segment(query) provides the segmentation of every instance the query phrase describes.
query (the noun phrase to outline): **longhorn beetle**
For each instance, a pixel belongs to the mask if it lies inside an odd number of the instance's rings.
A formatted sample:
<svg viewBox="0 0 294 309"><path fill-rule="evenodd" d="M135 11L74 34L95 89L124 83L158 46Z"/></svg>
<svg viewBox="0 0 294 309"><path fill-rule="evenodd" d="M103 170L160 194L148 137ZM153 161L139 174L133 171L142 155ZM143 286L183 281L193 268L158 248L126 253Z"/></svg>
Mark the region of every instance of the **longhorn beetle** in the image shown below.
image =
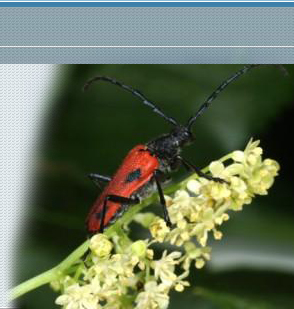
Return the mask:
<svg viewBox="0 0 294 309"><path fill-rule="evenodd" d="M88 232L91 234L98 232L102 233L104 229L114 222L127 210L129 206L140 203L142 199L149 195L157 189L163 210L164 219L167 225L171 227L171 222L169 217L161 184L167 179L167 174L177 169L181 164L186 168L195 172L200 176L213 181L224 183L222 179L213 177L204 173L194 165L183 158L180 154L183 147L192 143L194 139L191 129L196 119L208 108L211 103L228 85L253 68L258 65L248 65L238 71L220 85L206 100L199 108L195 115L191 116L186 125L181 125L172 117L167 116L164 112L148 99L140 92L112 78L104 76L97 76L88 81L84 86L84 90L88 89L90 85L97 81L103 81L111 83L129 92L140 100L144 104L148 106L156 113L170 123L173 127L170 133L162 135L151 141L146 144L140 144L136 146L129 152L120 166L112 178L98 174L90 174L89 177L97 184L104 182L108 183L102 193L97 199L91 209L86 221Z"/></svg>

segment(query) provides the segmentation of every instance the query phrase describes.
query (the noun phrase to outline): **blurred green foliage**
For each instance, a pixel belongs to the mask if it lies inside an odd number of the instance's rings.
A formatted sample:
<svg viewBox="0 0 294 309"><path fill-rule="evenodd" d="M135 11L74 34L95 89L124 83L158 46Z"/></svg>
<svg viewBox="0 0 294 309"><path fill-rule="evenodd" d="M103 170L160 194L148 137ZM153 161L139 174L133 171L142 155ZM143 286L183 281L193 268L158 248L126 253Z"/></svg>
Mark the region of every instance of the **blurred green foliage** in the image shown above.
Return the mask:
<svg viewBox="0 0 294 309"><path fill-rule="evenodd" d="M41 155L37 178L37 187L32 203L32 209L18 254L18 269L16 282L20 282L54 266L85 240L86 236L84 222L86 215L99 192L86 176L90 171L108 175L114 173L125 154L135 145L149 140L169 130L169 125L131 95L112 85L105 83L96 84L87 92L82 92L83 84L94 75L109 75L140 90L166 112L184 123L213 90L242 65L63 65L63 79L58 81L60 90L52 89L53 98L49 118L45 121ZM224 238L213 245L212 260L204 270L194 270L191 280L194 286L183 293L173 293L170 308L254 308L293 308L294 298L294 217L292 136L294 113L293 103L294 95L294 65L285 65L290 74L286 78L276 66L265 66L254 69L225 90L202 117L195 124L193 130L196 136L195 143L183 151L186 157L200 168L235 149L243 149L250 137L260 140L266 157L276 159L281 165L281 172L268 196L258 198L241 213L234 214L233 218L222 227ZM45 286L22 297L18 302L21 309L55 308L54 301L56 295L49 287ZM184 176L186 172L182 169L173 176L175 180ZM134 224L133 228L137 235L145 237L144 233Z"/></svg>

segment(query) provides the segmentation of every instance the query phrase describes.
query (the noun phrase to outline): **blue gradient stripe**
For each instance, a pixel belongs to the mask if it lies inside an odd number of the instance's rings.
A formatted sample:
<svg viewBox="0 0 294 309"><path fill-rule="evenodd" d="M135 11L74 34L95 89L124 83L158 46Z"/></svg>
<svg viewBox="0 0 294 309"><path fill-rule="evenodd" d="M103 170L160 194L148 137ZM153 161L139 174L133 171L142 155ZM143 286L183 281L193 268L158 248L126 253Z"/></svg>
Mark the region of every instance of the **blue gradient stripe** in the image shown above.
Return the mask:
<svg viewBox="0 0 294 309"><path fill-rule="evenodd" d="M218 2L220 1L212 2L153 2L155 1L147 2L120 2L122 1L114 2L68 2L35 2L37 1L29 2L25 2L21 1L19 2L0 2L0 7L294 7L294 2L251 2L230 2L232 1L224 2Z"/></svg>

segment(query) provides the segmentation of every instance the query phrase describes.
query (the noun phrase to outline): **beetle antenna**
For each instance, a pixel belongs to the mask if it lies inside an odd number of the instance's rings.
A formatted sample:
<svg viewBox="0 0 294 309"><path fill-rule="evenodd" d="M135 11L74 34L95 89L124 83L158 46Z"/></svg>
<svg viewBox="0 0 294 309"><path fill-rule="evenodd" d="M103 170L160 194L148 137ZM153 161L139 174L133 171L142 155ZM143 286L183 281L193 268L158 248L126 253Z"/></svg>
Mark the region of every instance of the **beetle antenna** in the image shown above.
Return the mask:
<svg viewBox="0 0 294 309"><path fill-rule="evenodd" d="M214 99L216 99L220 92L221 92L230 84L236 80L242 75L246 73L253 68L257 66L259 66L259 64L253 64L251 65L245 66L240 70L238 71L225 81L212 93L200 107L194 116L191 117L188 121L187 126L186 126L189 131L191 131L191 127L195 120L207 109Z"/></svg>
<svg viewBox="0 0 294 309"><path fill-rule="evenodd" d="M127 85L123 84L116 80L112 78L105 76L96 76L88 81L84 86L84 91L88 89L94 82L99 81L104 81L109 82L113 84L122 88L141 100L143 104L144 104L152 108L153 111L175 126L179 126L176 120L172 117L167 116L167 115L153 103L146 98L141 92Z"/></svg>

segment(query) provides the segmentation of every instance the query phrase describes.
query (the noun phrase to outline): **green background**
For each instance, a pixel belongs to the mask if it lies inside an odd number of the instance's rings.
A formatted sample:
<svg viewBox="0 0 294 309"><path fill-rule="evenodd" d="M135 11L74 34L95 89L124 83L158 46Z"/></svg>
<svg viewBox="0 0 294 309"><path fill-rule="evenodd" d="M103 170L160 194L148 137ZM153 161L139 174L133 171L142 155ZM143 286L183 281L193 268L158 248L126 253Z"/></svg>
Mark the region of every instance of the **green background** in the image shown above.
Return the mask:
<svg viewBox="0 0 294 309"><path fill-rule="evenodd" d="M105 83L96 84L87 92L82 92L83 84L94 75L108 75L138 89L170 115L175 117L179 122L184 123L221 82L243 66L241 65L63 65L63 78L57 81L59 94L49 99L51 107L43 127L40 159L37 164L36 191L30 202L31 208L18 252L18 270L14 281L18 283L50 268L58 263L83 242L86 236L84 220L99 191L86 176L91 172L112 175L128 151L136 144L146 142L159 135L169 131L170 125L131 95L112 85ZM198 119L193 128L196 139L194 144L183 150L184 156L200 168L204 167L212 161L234 150L244 148L250 137L260 139L265 156L277 160L281 165L280 175L277 179L268 196L258 197L240 213L232 214L231 219L220 228L224 235L222 241L212 242L212 260L203 270L191 270L191 287L183 293L172 293L170 308L269 308L293 308L294 298L294 214L293 181L293 132L294 66L286 65L289 74L287 78L276 66L263 66L253 70L228 87L214 102L208 111ZM47 285L20 298L17 303L22 309L55 308L54 301L57 296ZM187 176L186 170L182 169L173 176L174 181ZM137 226L133 226L133 233L139 233L140 237L148 237ZM158 204L149 209L161 213Z"/></svg>

